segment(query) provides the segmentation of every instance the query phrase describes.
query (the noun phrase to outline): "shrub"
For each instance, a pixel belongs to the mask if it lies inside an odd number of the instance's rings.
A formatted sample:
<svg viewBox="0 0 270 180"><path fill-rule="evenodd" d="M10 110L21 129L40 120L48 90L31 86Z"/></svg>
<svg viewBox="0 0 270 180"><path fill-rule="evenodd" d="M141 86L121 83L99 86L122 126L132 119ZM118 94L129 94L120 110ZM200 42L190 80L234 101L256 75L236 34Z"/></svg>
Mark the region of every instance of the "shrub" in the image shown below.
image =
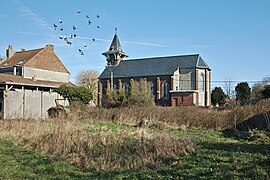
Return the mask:
<svg viewBox="0 0 270 180"><path fill-rule="evenodd" d="M86 104L91 100L93 99L92 91L89 89L85 87L74 87L60 86L57 90L58 93L65 98L67 98L68 99L70 103L77 102L81 102L85 104Z"/></svg>
<svg viewBox="0 0 270 180"><path fill-rule="evenodd" d="M122 88L118 90L109 91L104 97L102 103L104 107L109 108L121 107L130 106L153 106L154 104L154 99L150 89L150 84L146 81L142 79L138 81L132 80L130 82L131 87L130 92L126 92L125 89Z"/></svg>

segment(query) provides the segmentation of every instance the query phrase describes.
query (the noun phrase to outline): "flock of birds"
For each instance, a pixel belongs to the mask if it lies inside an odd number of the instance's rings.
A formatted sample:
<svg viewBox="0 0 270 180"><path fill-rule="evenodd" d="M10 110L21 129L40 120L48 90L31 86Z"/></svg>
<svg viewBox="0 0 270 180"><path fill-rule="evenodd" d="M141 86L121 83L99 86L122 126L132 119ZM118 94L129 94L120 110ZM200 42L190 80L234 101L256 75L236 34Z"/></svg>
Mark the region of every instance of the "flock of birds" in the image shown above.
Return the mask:
<svg viewBox="0 0 270 180"><path fill-rule="evenodd" d="M71 46L73 44L72 39L75 39L77 37L76 30L77 29L75 25L73 25L72 28L73 32L68 35L63 35L59 36L59 39L64 41L67 45ZM64 29L63 26L63 22L60 18L59 20L59 23L57 24L54 23L53 26L55 31L60 30L61 33ZM84 55L84 53L83 48L86 48L87 46L87 44L85 43L83 43L83 47L82 48L79 48L78 51L80 55ZM88 26L91 26L92 22L90 19L89 15L86 15L85 17L87 21ZM96 15L96 18L99 19L100 17L100 15ZM100 29L100 26L98 25L95 27L98 29ZM78 16L80 13L81 15L81 11L77 11ZM94 43L96 39L94 38L92 38L92 40Z"/></svg>

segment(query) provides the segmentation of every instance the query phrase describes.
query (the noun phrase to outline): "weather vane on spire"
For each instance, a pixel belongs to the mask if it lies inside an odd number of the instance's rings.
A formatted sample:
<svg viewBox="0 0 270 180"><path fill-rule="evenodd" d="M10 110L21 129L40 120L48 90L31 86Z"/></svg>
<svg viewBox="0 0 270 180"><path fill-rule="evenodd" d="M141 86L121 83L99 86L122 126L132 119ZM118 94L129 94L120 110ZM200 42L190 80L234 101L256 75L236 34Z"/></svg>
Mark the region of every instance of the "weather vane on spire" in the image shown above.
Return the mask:
<svg viewBox="0 0 270 180"><path fill-rule="evenodd" d="M115 34L117 34L117 27L115 27Z"/></svg>

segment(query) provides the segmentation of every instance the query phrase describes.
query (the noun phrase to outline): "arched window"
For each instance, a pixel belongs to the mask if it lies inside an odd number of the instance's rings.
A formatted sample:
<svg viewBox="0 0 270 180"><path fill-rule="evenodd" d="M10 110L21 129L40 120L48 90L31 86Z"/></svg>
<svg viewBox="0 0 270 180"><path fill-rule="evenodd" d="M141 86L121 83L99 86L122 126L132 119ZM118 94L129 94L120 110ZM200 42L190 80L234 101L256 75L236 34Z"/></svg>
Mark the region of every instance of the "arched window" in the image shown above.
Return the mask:
<svg viewBox="0 0 270 180"><path fill-rule="evenodd" d="M130 87L128 83L125 83L125 93L128 94L130 93Z"/></svg>
<svg viewBox="0 0 270 180"><path fill-rule="evenodd" d="M200 92L204 92L205 90L205 81L204 74L200 74L198 80L198 89Z"/></svg>
<svg viewBox="0 0 270 180"><path fill-rule="evenodd" d="M155 95L154 83L151 81L150 84L150 89L152 94Z"/></svg>
<svg viewBox="0 0 270 180"><path fill-rule="evenodd" d="M163 97L164 98L168 99L169 97L169 86L167 81L166 80L162 83Z"/></svg>

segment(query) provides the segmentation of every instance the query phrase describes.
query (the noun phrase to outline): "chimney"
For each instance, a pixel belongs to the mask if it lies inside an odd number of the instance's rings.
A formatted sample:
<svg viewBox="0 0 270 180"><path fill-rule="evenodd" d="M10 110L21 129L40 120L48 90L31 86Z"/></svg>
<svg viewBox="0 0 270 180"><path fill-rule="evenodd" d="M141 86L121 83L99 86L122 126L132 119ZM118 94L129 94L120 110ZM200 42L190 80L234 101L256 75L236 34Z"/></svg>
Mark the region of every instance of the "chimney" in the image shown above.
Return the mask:
<svg viewBox="0 0 270 180"><path fill-rule="evenodd" d="M52 48L53 52L54 50L54 45L50 44L47 44L46 47L48 47Z"/></svg>
<svg viewBox="0 0 270 180"><path fill-rule="evenodd" d="M15 52L14 50L13 50L11 45L8 45L8 47L6 51L6 57L7 59L13 56Z"/></svg>

